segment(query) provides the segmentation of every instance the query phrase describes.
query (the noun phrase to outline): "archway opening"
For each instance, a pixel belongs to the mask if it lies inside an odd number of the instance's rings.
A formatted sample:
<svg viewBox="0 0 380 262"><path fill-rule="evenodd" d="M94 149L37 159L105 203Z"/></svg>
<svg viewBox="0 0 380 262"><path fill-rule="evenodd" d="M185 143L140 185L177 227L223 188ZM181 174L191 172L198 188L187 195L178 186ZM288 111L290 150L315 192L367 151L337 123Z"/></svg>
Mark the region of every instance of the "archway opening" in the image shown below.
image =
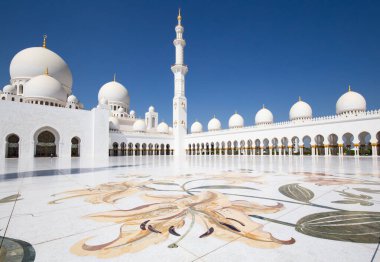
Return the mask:
<svg viewBox="0 0 380 262"><path fill-rule="evenodd" d="M370 142L371 140L371 136L368 132L364 131L360 133L358 139L359 137L359 155L364 155L362 156L368 155L372 155L372 147Z"/></svg>
<svg viewBox="0 0 380 262"><path fill-rule="evenodd" d="M71 140L71 157L79 157L80 155L80 139L77 137L73 137Z"/></svg>
<svg viewBox="0 0 380 262"><path fill-rule="evenodd" d="M345 133L342 138L343 140L343 144L344 146L343 151L344 155L355 155L353 140L354 140L354 136L350 133Z"/></svg>
<svg viewBox="0 0 380 262"><path fill-rule="evenodd" d="M311 155L311 137L309 136L304 136L303 139L302 138L304 148L303 153L305 155Z"/></svg>
<svg viewBox="0 0 380 262"><path fill-rule="evenodd" d="M53 133L49 131L45 130L47 131L43 131L38 135L37 140L35 157L55 157L57 156L56 151L56 139Z"/></svg>
<svg viewBox="0 0 380 262"><path fill-rule="evenodd" d="M12 134L8 136L6 140L6 158L18 158L19 156L19 138L16 134Z"/></svg>

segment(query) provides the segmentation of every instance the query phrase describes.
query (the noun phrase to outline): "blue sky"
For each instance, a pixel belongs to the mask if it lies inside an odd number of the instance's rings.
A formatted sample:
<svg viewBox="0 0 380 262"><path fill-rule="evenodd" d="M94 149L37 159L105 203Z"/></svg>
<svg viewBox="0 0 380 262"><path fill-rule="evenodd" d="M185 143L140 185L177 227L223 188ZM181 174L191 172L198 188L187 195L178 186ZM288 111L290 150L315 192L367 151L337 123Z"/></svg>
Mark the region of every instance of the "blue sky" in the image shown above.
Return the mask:
<svg viewBox="0 0 380 262"><path fill-rule="evenodd" d="M131 109L136 110L138 116L143 117L149 106L154 105L161 118L171 123L172 116L173 78L170 67L174 62L174 48L172 44L178 7L182 7L184 34L187 44L185 51L185 61L189 68L186 83L188 103L188 118L190 125L196 118L205 125L214 114L222 121L223 128L227 126L228 118L237 110L245 119L246 125L251 125L257 111L265 104L273 113L276 121L287 121L290 107L300 96L312 106L314 116L330 115L335 113L335 104L340 95L346 91L348 85L365 96L368 110L380 108L379 96L380 74L380 1L321 0L317 1L273 1L269 0L255 1L214 1L202 0L180 1L135 0L81 1L68 0L52 1L31 1L5 0L0 2L0 83L7 84L9 80L9 64L13 56L23 48L42 45L42 34L48 34L48 47L63 57L71 68L74 80L73 91L88 109L97 105L97 94L100 87L112 79L115 71L118 81L125 85L131 95Z"/></svg>

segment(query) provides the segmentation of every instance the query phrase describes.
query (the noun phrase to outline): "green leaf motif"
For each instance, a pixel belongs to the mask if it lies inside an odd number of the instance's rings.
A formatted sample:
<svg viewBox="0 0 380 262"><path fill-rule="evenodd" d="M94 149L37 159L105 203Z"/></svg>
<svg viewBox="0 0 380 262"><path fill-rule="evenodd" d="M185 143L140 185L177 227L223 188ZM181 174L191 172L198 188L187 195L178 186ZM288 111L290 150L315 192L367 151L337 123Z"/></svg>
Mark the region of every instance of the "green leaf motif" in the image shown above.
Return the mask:
<svg viewBox="0 0 380 262"><path fill-rule="evenodd" d="M299 232L314 237L325 239L359 243L378 243L380 236L380 212L345 211L333 211L331 212L327 212L312 214L302 218L297 223L295 229Z"/></svg>
<svg viewBox="0 0 380 262"><path fill-rule="evenodd" d="M358 191L361 192L375 194L380 194L380 190L376 190L368 188L353 188L353 189Z"/></svg>
<svg viewBox="0 0 380 262"><path fill-rule="evenodd" d="M259 189L257 189L250 187L241 186L225 185L212 185L208 186L203 186L195 187L187 190L204 189L239 189L254 190L259 191Z"/></svg>
<svg viewBox="0 0 380 262"><path fill-rule="evenodd" d="M13 195L12 195L5 197L1 199L0 200L0 204L2 203L6 203L13 202L17 200L21 200L22 199L18 197L22 196L19 194L15 194Z"/></svg>
<svg viewBox="0 0 380 262"><path fill-rule="evenodd" d="M279 188L279 192L284 195L294 200L295 200L308 203L308 202L314 198L314 194L311 190L301 186L299 184L295 183L291 184L288 184L284 185Z"/></svg>

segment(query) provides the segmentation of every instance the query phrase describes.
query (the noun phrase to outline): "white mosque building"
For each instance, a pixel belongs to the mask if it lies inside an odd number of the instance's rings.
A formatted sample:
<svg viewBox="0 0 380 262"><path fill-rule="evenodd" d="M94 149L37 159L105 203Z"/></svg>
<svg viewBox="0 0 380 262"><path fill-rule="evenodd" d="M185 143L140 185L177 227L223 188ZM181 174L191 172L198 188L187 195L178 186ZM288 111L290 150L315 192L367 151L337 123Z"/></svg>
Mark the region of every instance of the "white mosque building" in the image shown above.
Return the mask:
<svg viewBox="0 0 380 262"><path fill-rule="evenodd" d="M138 119L135 112L130 109L130 97L126 88L114 78L111 82L105 83L98 92L98 106L88 111L73 94L73 79L69 66L60 56L47 48L45 35L42 47L26 48L15 55L10 64L10 81L0 92L0 158L71 157L106 158L110 156L189 155L333 155L367 155L378 156L380 147L380 110L367 111L366 101L364 97L350 88L336 102L336 115L314 118L311 106L300 98L291 107L289 113L289 121L275 123L273 113L265 106L256 113L253 124L247 125L243 117L236 112L230 117L227 128L223 129L220 121L215 116L207 123L207 131L198 120L190 126L187 121L188 104L185 94L185 79L188 69L184 62L184 48L186 43L183 37L184 28L181 24L182 17L179 13L177 26L175 27L176 37L173 42L175 49L175 63L171 68L174 75L173 120L172 125L159 121L159 115L153 106L149 107L144 119Z"/></svg>

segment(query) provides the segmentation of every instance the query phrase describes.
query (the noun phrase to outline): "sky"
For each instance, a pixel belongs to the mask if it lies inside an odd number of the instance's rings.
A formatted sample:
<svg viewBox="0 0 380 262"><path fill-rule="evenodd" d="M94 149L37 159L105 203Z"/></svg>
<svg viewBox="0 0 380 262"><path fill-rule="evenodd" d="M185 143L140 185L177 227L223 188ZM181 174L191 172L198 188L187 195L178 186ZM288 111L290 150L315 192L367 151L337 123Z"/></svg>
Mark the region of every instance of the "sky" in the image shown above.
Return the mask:
<svg viewBox="0 0 380 262"><path fill-rule="evenodd" d="M42 35L48 34L47 47L59 55L68 63L73 75L73 92L88 110L97 105L97 93L102 85L112 80L115 72L117 80L127 88L131 99L131 109L135 110L138 117L143 117L149 106L153 105L159 113L159 118L169 123L172 121L173 75L170 69L175 60L173 42L178 8L182 8L182 23L185 29L184 36L187 44L185 48L185 62L190 69L186 77L186 94L188 101L188 120L190 124L197 119L206 127L209 120L214 114L221 120L223 128L227 127L229 117L236 111L244 117L246 125L253 125L256 112L264 105L272 111L276 122L288 120L289 109L300 97L311 105L314 116L334 115L336 100L348 89L348 85L365 97L368 110L380 108L379 92L380 78L380 1L322 0L315 1L307 0L218 1L202 0L163 1L151 0L101 0L84 1L64 0L57 1L1 0L0 5L0 85L4 87L9 81L9 64L15 54L25 48L42 45Z"/></svg>

